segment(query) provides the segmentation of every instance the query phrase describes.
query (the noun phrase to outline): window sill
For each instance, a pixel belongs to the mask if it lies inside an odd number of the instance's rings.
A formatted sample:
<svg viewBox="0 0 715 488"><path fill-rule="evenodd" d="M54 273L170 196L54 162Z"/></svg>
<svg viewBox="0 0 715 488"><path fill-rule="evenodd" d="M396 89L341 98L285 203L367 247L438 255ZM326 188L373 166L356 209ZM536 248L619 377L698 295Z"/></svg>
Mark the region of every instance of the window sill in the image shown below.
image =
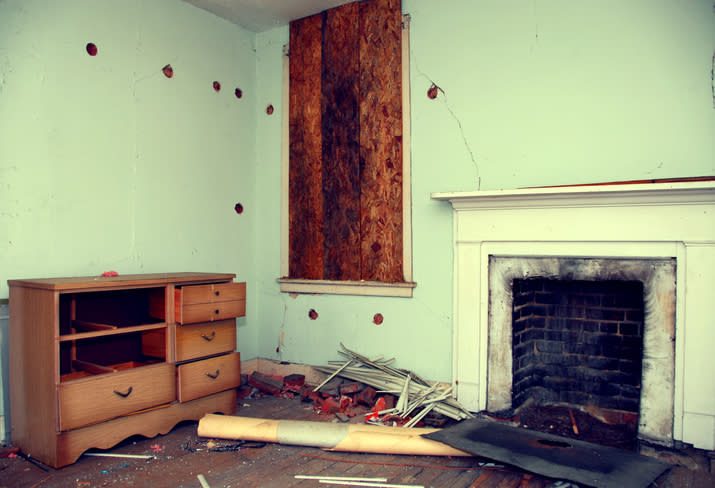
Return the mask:
<svg viewBox="0 0 715 488"><path fill-rule="evenodd" d="M280 291L288 293L321 294L353 295L360 296L373 296L396 297L411 298L413 294L413 289L418 285L414 282L408 282L392 283L372 281L339 281L298 279L280 278L276 280L280 283Z"/></svg>

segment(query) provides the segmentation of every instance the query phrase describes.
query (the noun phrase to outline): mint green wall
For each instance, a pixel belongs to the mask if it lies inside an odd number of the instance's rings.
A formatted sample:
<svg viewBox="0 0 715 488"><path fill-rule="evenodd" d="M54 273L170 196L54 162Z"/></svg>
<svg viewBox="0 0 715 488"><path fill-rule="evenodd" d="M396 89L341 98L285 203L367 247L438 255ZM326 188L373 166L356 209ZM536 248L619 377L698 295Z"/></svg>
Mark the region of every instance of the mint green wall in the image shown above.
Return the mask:
<svg viewBox="0 0 715 488"><path fill-rule="evenodd" d="M109 269L122 273L180 271L223 271L253 278L253 201L255 194L255 35L217 17L177 0L142 1L82 0L65 1L7 0L0 2L0 271L0 298L7 298L7 278L79 275L97 275ZM98 55L91 58L84 49L88 41L98 45ZM163 75L162 67L170 63L176 75L170 80ZM248 211L239 217L232 208L241 201ZM219 94L212 87L214 79L223 83ZM239 100L233 95L236 86L246 94Z"/></svg>
<svg viewBox="0 0 715 488"><path fill-rule="evenodd" d="M414 278L418 284L412 299L300 295L296 297L278 293L280 204L278 189L281 132L278 117L264 122L259 112L257 147L259 188L267 189L256 197L261 208L257 283L260 332L243 334L258 339L258 356L318 365L336 358L340 342L367 355L383 354L398 359L398 365L433 380L450 381L452 364L452 226L450 205L429 200L429 192L475 190L480 176L482 190L715 174L715 114L711 74L715 35L715 18L712 1L588 1L456 0L441 3L425 0L403 0L403 12L411 14L412 135ZM287 28L257 35L259 105L269 102L279 107L281 45L287 42ZM433 81L444 91L433 101L425 95ZM372 323L373 314L380 312L386 320L379 327ZM319 313L317 321L307 318L311 307Z"/></svg>
<svg viewBox="0 0 715 488"><path fill-rule="evenodd" d="M56 276L97 275L112 269L121 274L178 271L231 271L252 284L255 274L255 114L256 92L254 34L178 0L71 0L1 0L0 5L0 300L8 297L7 279ZM0 316L0 365L7 361L6 319ZM90 57L84 48L89 41L98 45L98 56ZM249 286L249 316L255 315L256 301ZM168 80L160 69L170 62L175 76ZM240 201L247 210L239 217L232 208ZM217 94L212 87L213 80L221 81L222 90ZM233 95L237 86L245 93L240 101ZM0 421L4 410L0 401Z"/></svg>
<svg viewBox="0 0 715 488"><path fill-rule="evenodd" d="M411 15L413 221L415 298L409 299L280 294L275 280L280 274L280 212L282 47L289 35L286 27L255 35L178 0L75 1L0 0L0 298L7 298L7 278L95 274L112 268L122 273L191 270L234 272L249 285L249 316L239 321L239 349L245 359L263 357L318 365L335 358L339 342L368 355L385 354L430 380L450 381L452 364L452 289L451 210L447 204L431 201L430 191L476 190L478 175L483 189L715 174L715 114L711 74L715 35L712 1L564 1L403 0L403 10ZM425 95L432 81L444 90L435 101ZM91 58L83 50L89 40L99 45L99 55ZM176 76L168 81L159 70L171 62ZM246 211L238 217L232 209L235 202L242 202ZM215 78L224 88L218 95L210 87ZM383 313L383 325L372 324L374 313ZM232 96L236 85L244 89L241 101ZM307 317L311 307L320 313L315 322ZM273 116L264 112L268 103L277 107Z"/></svg>
<svg viewBox="0 0 715 488"><path fill-rule="evenodd" d="M437 7L426 0L404 0L402 9L412 15L413 143L416 191L474 190L477 168L483 190L529 186L554 185L715 174L715 116L711 70L715 39L715 13L712 0L687 0L681 3L667 0L608 0L593 2L582 0L452 0ZM432 102L424 95L432 80L446 92ZM424 168L441 168L432 173Z"/></svg>

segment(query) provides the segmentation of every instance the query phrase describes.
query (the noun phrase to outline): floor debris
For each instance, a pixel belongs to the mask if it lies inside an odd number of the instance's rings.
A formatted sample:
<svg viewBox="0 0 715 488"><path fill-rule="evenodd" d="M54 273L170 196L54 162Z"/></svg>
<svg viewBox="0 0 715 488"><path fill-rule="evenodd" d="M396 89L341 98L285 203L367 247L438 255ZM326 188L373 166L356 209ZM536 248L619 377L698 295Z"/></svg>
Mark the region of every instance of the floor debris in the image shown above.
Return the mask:
<svg viewBox="0 0 715 488"><path fill-rule="evenodd" d="M389 483L405 483L435 487L467 487L473 484L478 488L496 487L521 488L587 488L585 483L559 481L535 474L523 487L523 470L489 459L474 457L419 457L325 451L310 447L268 444L262 449L247 449L236 452L190 452L182 447L186 444L203 448L211 440L213 447L233 445L236 440L203 439L196 435L196 422L186 422L178 425L167 434L154 438L133 438L114 447L113 451L137 454L153 454L149 446L157 443L166 446L165 451L150 461L81 456L76 463L58 470L50 468L51 474L40 469L19 456L15 458L0 457L0 486L11 488L62 488L115 487L200 488L196 475L202 472L212 487L250 488L275 487L315 488L328 485L312 480L295 480L294 474L317 475L329 474L360 477L386 477ZM661 476L649 488L710 488L715 486L715 475L710 467L708 453L688 448L683 450L667 449L651 446L649 456L662 458L675 465ZM282 419L286 418L333 423L332 416L316 413L311 403L269 395L238 401L238 415ZM574 410L581 434L588 430L590 424ZM127 461L129 468L107 474L101 473ZM567 412L564 416L564 431L571 431ZM363 421L361 413L350 422Z"/></svg>
<svg viewBox="0 0 715 488"><path fill-rule="evenodd" d="M293 477L299 479L308 479L312 480L329 479L347 481L375 482L387 482L387 478L364 478L356 477L336 476L332 476L324 475L326 476L312 475L302 475L298 474Z"/></svg>
<svg viewBox="0 0 715 488"><path fill-rule="evenodd" d="M325 484L331 484L347 486L377 487L380 488L425 488L421 485L392 484L375 482L345 481L329 479L321 479L318 483Z"/></svg>
<svg viewBox="0 0 715 488"><path fill-rule="evenodd" d="M361 423L338 423L267 419L208 414L199 421L197 433L201 437L207 437L316 447L334 451L393 454L470 457L470 454L443 443L425 438L421 434L434 432L438 429L409 429Z"/></svg>
<svg viewBox="0 0 715 488"><path fill-rule="evenodd" d="M443 442L454 447L481 457L485 457L554 479L563 479L601 488L645 488L671 466L650 457L619 449L529 430L482 419L469 419L448 428L424 435L425 437Z"/></svg>
<svg viewBox="0 0 715 488"><path fill-rule="evenodd" d="M210 486L205 478L203 474L198 474L197 477L200 483L202 488L210 488Z"/></svg>
<svg viewBox="0 0 715 488"><path fill-rule="evenodd" d="M156 458L152 455L125 454L117 453L112 453L86 452L82 455L86 456L103 457L124 458L143 459L147 460Z"/></svg>
<svg viewBox="0 0 715 488"><path fill-rule="evenodd" d="M433 411L455 420L473 418L472 414L453 398L451 387L425 381L415 374L409 371L392 367L394 359L386 360L381 358L371 359L350 350L342 344L339 354L346 357L348 361L325 366L312 366L316 370L329 374L325 381L313 390L317 392L337 376L366 384L375 389L377 393L389 394L398 397L396 405L368 413L370 420L393 419L400 419L405 427L414 427L428 414Z"/></svg>

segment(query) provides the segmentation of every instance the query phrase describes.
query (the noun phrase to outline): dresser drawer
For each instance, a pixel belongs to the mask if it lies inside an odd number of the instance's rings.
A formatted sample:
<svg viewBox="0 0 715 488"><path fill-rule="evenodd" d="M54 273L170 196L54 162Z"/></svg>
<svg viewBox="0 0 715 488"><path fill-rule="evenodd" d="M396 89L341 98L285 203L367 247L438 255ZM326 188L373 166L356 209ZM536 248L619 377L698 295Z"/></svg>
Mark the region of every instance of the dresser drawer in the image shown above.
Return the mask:
<svg viewBox="0 0 715 488"><path fill-rule="evenodd" d="M206 323L202 323L187 325L181 325L176 327L176 361L180 362L233 351L236 346L236 322L232 319Z"/></svg>
<svg viewBox="0 0 715 488"><path fill-rule="evenodd" d="M245 315L245 305L246 283L228 283L204 285L184 286L175 290L175 317L177 323L189 323L204 322L227 319Z"/></svg>
<svg viewBox="0 0 715 488"><path fill-rule="evenodd" d="M240 383L240 352L225 355L184 364L177 366L178 376L177 380L178 388L178 397L180 402L185 402L225 390L238 387Z"/></svg>
<svg viewBox="0 0 715 488"><path fill-rule="evenodd" d="M64 383L59 386L58 393L60 420L59 430L64 431L92 424L165 403L169 403L175 399L174 365L167 363L141 367L115 373L111 373Z"/></svg>

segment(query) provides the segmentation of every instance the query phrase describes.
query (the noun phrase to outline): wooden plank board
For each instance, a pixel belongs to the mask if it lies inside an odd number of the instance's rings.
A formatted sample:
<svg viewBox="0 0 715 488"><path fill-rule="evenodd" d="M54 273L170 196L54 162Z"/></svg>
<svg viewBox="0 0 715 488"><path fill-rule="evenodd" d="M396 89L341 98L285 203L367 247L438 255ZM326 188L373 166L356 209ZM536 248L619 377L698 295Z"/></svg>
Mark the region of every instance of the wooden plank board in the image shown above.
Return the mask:
<svg viewBox="0 0 715 488"><path fill-rule="evenodd" d="M363 163L361 174L360 226L361 230L361 280L396 282L403 281L402 252L402 157L401 30L402 20L400 0L378 0L360 3L360 94L360 159Z"/></svg>
<svg viewBox="0 0 715 488"><path fill-rule="evenodd" d="M359 104L360 100L359 11L359 2L326 11L324 15L323 38L322 102L323 164L323 202L324 268L323 279L334 280L360 280L360 223L358 210L360 203L360 129Z"/></svg>
<svg viewBox="0 0 715 488"><path fill-rule="evenodd" d="M318 14L290 23L290 82L289 149L291 162L289 172L289 245L290 251L289 278L321 279L323 272L323 244L322 223L323 219L322 186L322 113L321 109L322 31L322 15Z"/></svg>
<svg viewBox="0 0 715 488"><path fill-rule="evenodd" d="M402 135L402 17L400 0L368 0L345 5L290 23L289 210L289 278L334 280L404 282L403 266Z"/></svg>

